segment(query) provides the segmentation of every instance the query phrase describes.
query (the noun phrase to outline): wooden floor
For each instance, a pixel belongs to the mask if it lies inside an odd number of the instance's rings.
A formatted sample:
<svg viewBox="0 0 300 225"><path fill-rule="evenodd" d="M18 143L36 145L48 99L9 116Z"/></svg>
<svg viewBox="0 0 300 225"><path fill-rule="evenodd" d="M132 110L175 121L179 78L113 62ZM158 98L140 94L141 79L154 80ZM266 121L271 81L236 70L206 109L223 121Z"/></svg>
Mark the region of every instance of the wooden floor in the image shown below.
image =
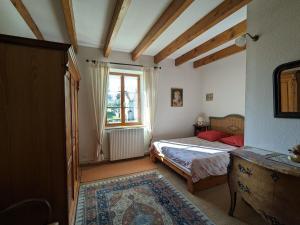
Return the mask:
<svg viewBox="0 0 300 225"><path fill-rule="evenodd" d="M197 192L193 195L187 191L186 183L184 179L178 175L161 163L152 163L148 157L139 159L123 161L92 166L86 166L82 168L82 182L86 182L118 176L154 169L156 169L163 175L180 191L197 206L217 225L263 225L265 224L260 216L240 198L237 199L237 204L235 213L235 217L228 216L229 204L230 200L228 186L227 184L220 185L206 190Z"/></svg>
<svg viewBox="0 0 300 225"><path fill-rule="evenodd" d="M157 168L157 164L153 164L149 159L148 157L144 157L146 158L141 158L133 160L125 160L121 161L104 163L104 164L96 166L86 166L82 167L82 171L81 182L88 182L96 180L102 179L129 174L135 173L143 171L155 169Z"/></svg>

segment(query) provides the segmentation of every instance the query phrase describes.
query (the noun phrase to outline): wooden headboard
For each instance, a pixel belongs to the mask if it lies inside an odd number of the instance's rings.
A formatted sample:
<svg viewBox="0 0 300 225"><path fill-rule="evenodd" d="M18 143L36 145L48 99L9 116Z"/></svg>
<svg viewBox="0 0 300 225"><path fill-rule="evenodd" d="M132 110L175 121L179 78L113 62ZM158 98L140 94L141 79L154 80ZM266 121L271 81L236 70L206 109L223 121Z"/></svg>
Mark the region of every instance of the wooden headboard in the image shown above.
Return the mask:
<svg viewBox="0 0 300 225"><path fill-rule="evenodd" d="M218 130L231 134L244 134L244 116L235 114L230 114L224 117L209 117L210 123L210 128L213 130Z"/></svg>

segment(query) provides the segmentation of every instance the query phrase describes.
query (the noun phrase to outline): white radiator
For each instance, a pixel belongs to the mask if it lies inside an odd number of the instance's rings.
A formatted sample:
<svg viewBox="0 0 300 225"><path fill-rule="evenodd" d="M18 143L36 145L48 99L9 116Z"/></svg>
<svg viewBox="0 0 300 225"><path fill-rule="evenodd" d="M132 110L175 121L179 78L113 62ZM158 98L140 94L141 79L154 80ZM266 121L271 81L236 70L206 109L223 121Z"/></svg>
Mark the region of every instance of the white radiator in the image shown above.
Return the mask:
<svg viewBox="0 0 300 225"><path fill-rule="evenodd" d="M109 133L110 158L110 161L118 160L137 157L144 156L144 129L142 128L128 128L124 129L112 129Z"/></svg>

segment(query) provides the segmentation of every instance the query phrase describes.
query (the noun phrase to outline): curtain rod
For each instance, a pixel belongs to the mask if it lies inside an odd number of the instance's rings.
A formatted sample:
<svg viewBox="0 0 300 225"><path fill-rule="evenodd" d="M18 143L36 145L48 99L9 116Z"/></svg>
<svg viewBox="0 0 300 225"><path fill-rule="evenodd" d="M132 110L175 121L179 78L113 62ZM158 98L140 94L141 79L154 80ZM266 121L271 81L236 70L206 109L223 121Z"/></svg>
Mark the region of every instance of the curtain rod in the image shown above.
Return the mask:
<svg viewBox="0 0 300 225"><path fill-rule="evenodd" d="M117 65L133 66L140 67L144 67L143 65L135 64L127 64L123 63L111 62L104 62L107 63ZM92 60L86 59L86 62L90 62L95 63L97 62L96 60ZM153 66L153 68L157 69L161 69L161 67ZM99 61L99 62L103 62L104 61Z"/></svg>

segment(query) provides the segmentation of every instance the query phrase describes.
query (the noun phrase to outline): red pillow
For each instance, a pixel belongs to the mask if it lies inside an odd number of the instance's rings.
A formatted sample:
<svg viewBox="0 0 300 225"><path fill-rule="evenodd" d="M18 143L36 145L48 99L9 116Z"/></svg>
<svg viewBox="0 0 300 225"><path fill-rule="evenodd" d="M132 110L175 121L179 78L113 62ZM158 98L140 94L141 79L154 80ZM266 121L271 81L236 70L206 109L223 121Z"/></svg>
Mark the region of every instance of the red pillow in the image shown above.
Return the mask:
<svg viewBox="0 0 300 225"><path fill-rule="evenodd" d="M207 140L213 142L225 137L226 137L230 136L224 132L215 130L210 130L208 131L201 132L196 136L199 138Z"/></svg>
<svg viewBox="0 0 300 225"><path fill-rule="evenodd" d="M219 141L226 144L238 147L243 147L244 145L244 136L242 135L233 135L235 136L231 136L220 139Z"/></svg>

